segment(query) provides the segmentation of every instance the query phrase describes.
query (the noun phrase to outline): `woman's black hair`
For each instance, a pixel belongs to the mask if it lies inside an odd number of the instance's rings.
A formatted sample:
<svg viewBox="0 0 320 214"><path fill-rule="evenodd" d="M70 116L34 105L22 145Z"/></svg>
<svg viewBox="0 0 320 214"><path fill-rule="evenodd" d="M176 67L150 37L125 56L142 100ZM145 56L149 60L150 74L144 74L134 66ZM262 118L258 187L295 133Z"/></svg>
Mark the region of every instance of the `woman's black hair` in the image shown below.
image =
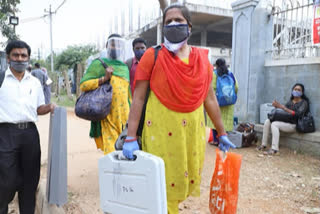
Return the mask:
<svg viewBox="0 0 320 214"><path fill-rule="evenodd" d="M121 35L115 33L113 34L112 34L106 39L109 40L111 38L122 38ZM107 40L106 45L106 49L108 45L108 41Z"/></svg>
<svg viewBox="0 0 320 214"><path fill-rule="evenodd" d="M223 76L221 75L227 74L229 73L228 69L226 65L225 59L221 58L219 58L218 60L217 58L215 65L216 63L217 68L217 72L218 76Z"/></svg>
<svg viewBox="0 0 320 214"><path fill-rule="evenodd" d="M295 85L293 86L291 91L293 91L293 90L296 86L300 86L302 89L302 94L301 98L307 101L308 105L310 104L309 98L305 95L304 91L305 91L304 85L300 83L295 83L297 84L293 84ZM295 97L291 94L290 100L293 100L294 98Z"/></svg>
<svg viewBox="0 0 320 214"><path fill-rule="evenodd" d="M174 3L170 5L166 8L165 9L163 13L163 20L162 24L164 27L165 23L165 20L167 11L173 8L181 9L180 10L183 16L187 21L187 25L188 23L189 27L192 27L191 15L189 9L185 6L180 3Z"/></svg>
<svg viewBox="0 0 320 214"><path fill-rule="evenodd" d="M113 38L122 38L121 35L114 33L115 34L111 34L108 38L108 39Z"/></svg>

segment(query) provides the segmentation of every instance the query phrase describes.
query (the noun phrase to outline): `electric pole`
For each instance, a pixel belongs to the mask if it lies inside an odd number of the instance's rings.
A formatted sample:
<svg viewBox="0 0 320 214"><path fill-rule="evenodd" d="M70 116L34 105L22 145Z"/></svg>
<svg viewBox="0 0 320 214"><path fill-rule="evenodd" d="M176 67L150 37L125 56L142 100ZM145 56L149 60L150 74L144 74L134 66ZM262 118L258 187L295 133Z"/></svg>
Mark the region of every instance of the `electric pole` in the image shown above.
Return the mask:
<svg viewBox="0 0 320 214"><path fill-rule="evenodd" d="M53 45L52 30L52 15L53 13L51 9L51 5L49 6L49 10L48 12L45 8L45 12L49 13L47 15L49 16L50 28L50 47L51 63L51 72L55 71L54 70L53 57Z"/></svg>
<svg viewBox="0 0 320 214"><path fill-rule="evenodd" d="M52 30L52 17L51 4L49 8L49 12L50 28L50 48L51 52L50 50L51 54L51 71L53 74L54 70L53 57L53 45Z"/></svg>
<svg viewBox="0 0 320 214"><path fill-rule="evenodd" d="M54 72L53 54L53 44L52 27L52 15L57 13L58 9L67 1L65 0L64 0L54 12L51 9L51 4L49 7L49 11L45 10L45 12L49 13L47 15L49 16L50 26L50 41L51 57L51 72Z"/></svg>

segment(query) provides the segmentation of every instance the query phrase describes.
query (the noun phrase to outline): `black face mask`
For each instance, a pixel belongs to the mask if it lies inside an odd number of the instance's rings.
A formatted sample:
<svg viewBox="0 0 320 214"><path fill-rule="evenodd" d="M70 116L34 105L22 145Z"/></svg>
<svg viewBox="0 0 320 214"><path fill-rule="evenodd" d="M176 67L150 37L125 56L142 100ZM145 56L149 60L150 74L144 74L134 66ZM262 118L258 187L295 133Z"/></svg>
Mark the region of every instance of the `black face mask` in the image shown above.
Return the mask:
<svg viewBox="0 0 320 214"><path fill-rule="evenodd" d="M14 61L10 60L9 64L11 68L12 67L16 72L20 73L24 72L29 64L29 61Z"/></svg>
<svg viewBox="0 0 320 214"><path fill-rule="evenodd" d="M118 49L110 49L109 51L109 55L111 59L117 59L120 55L120 50Z"/></svg>
<svg viewBox="0 0 320 214"><path fill-rule="evenodd" d="M163 27L163 32L164 36L169 42L174 43L179 43L183 41L187 38L189 37L189 31L188 24L178 24L176 25L167 25Z"/></svg>
<svg viewBox="0 0 320 214"><path fill-rule="evenodd" d="M140 60L145 51L146 50L134 50L135 57L139 60Z"/></svg>

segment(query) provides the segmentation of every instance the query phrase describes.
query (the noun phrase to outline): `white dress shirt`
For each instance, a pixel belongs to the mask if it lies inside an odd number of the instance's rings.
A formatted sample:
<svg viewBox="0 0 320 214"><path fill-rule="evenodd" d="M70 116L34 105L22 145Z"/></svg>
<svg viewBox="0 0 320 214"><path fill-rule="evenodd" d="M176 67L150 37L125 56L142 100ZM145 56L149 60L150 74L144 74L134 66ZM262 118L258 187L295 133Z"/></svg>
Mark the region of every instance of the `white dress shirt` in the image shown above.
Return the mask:
<svg viewBox="0 0 320 214"><path fill-rule="evenodd" d="M20 81L14 76L9 68L5 71L5 77L2 85L0 89L0 123L8 123L31 122L37 122L37 108L40 106L45 104L44 96L43 92L42 87L38 79L34 77L26 71L22 80Z"/></svg>

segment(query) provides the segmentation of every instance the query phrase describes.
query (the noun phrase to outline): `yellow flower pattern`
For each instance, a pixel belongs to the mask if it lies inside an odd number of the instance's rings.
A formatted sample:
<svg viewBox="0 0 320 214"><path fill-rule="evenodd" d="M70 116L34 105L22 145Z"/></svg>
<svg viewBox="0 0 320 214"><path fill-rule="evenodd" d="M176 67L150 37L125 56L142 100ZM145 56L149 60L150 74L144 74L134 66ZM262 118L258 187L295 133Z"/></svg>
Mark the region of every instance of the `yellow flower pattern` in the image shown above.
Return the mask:
<svg viewBox="0 0 320 214"><path fill-rule="evenodd" d="M113 91L112 98L112 102L110 112L105 119L101 121L101 130L102 136L99 138L94 138L98 149L101 149L105 155L115 150L114 146L115 142L125 126L126 122L127 122L130 109L128 97L130 97L130 103L131 99L129 89L129 82L122 78L117 76L112 76L110 83L112 86ZM80 89L83 91L93 90L99 87L98 83L98 79L89 80L84 82L80 85Z"/></svg>
<svg viewBox="0 0 320 214"><path fill-rule="evenodd" d="M143 150L160 157L164 160L165 166L167 193L168 200L181 201L185 199L190 195L199 196L200 192L201 173L204 159L205 145L205 129L204 122L203 105L194 111L189 113L183 113L172 111L167 108L160 102L151 90L148 101L142 138Z"/></svg>

